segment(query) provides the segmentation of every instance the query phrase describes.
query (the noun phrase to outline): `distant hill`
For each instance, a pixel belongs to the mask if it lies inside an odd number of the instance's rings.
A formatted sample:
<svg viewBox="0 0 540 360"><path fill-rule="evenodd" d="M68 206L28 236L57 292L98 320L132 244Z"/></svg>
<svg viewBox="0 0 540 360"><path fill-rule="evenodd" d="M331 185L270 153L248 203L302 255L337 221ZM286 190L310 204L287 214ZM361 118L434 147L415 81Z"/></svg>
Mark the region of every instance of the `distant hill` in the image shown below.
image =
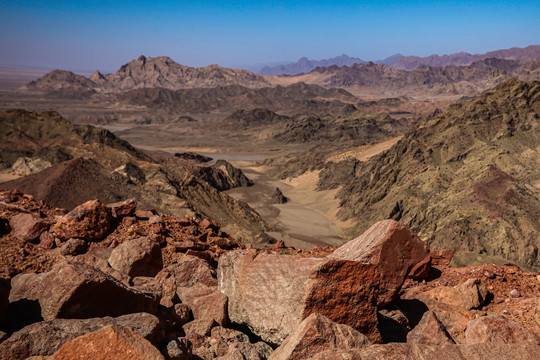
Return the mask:
<svg viewBox="0 0 540 360"><path fill-rule="evenodd" d="M366 63L362 59L351 57L345 54L333 58L320 60L310 60L305 57L300 58L296 63L292 63L274 66L273 67L267 66L263 67L259 72L260 75L269 75L273 76L282 75L292 75L309 72L318 67L325 67L333 65L342 66L350 66L356 63Z"/></svg>
<svg viewBox="0 0 540 360"><path fill-rule="evenodd" d="M179 64L166 56L151 58L141 57L121 66L114 74L102 74L96 70L91 78L87 78L68 71L55 70L36 80L29 83L21 88L23 90L46 91L50 92L89 91L109 92L145 88L163 88L172 90L190 88L209 88L221 86L239 85L251 88L257 88L269 86L268 82L261 76L245 70L225 68L215 65L199 68L194 68Z"/></svg>
<svg viewBox="0 0 540 360"><path fill-rule="evenodd" d="M470 54L466 52L461 52L448 55L439 55L435 54L427 57L409 56L401 57L391 64L386 64L395 69L406 70L413 70L421 66L425 65L433 67L438 66L446 66L450 65L459 66L467 65L490 58L510 60L530 60L540 58L540 45L532 45L524 48L519 48L515 47L509 49L492 51L484 54Z"/></svg>

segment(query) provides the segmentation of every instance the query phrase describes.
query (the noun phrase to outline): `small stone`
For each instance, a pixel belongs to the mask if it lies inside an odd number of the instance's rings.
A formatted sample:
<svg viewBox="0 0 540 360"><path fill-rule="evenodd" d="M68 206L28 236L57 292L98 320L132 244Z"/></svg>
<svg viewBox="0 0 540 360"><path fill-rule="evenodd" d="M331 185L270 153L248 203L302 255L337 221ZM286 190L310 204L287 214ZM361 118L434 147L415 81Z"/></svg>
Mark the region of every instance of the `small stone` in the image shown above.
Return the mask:
<svg viewBox="0 0 540 360"><path fill-rule="evenodd" d="M502 314L506 315L510 315L510 312L506 309L505 308L502 312Z"/></svg>
<svg viewBox="0 0 540 360"><path fill-rule="evenodd" d="M163 222L162 221L162 217L158 215L154 215L150 217L149 218L148 220L149 224L154 224Z"/></svg>
<svg viewBox="0 0 540 360"><path fill-rule="evenodd" d="M191 359L192 355L192 345L190 341L186 338L179 338L171 340L167 343L166 348L166 352L168 359L173 360L186 360Z"/></svg>
<svg viewBox="0 0 540 360"><path fill-rule="evenodd" d="M128 199L123 201L110 204L106 206L111 209L111 210L115 217L121 218L129 216L129 217L133 216L136 210L137 204L134 199Z"/></svg>
<svg viewBox="0 0 540 360"><path fill-rule="evenodd" d="M521 296L520 291L515 288L510 291L510 296L514 298L519 298Z"/></svg>
<svg viewBox="0 0 540 360"><path fill-rule="evenodd" d="M48 230L50 225L43 220L35 216L30 214L23 213L13 216L10 220L10 226L14 233L15 237L22 241L27 242L33 242L38 239L43 232Z"/></svg>
<svg viewBox="0 0 540 360"><path fill-rule="evenodd" d="M144 220L148 220L150 218L155 215L155 212L152 210L136 210L135 215L138 219Z"/></svg>
<svg viewBox="0 0 540 360"><path fill-rule="evenodd" d="M46 231L47 232L43 232L40 236L40 242L39 247L46 250L50 250L54 248L56 246L54 238L50 232Z"/></svg>
<svg viewBox="0 0 540 360"><path fill-rule="evenodd" d="M207 219L205 219L200 223L200 227L204 229L209 229L215 231L219 230L219 226L215 221Z"/></svg>
<svg viewBox="0 0 540 360"><path fill-rule="evenodd" d="M485 270L487 271L484 271L484 276L489 279L494 279L496 276L494 272L489 271Z"/></svg>
<svg viewBox="0 0 540 360"><path fill-rule="evenodd" d="M191 318L191 311L188 305L184 304L175 304L174 307L174 311L180 321L182 325L188 322Z"/></svg>
<svg viewBox="0 0 540 360"><path fill-rule="evenodd" d="M81 239L69 239L61 248L60 250L61 254L65 256L69 255L73 256L81 254L85 252L87 247L85 241Z"/></svg>
<svg viewBox="0 0 540 360"><path fill-rule="evenodd" d="M133 217L127 216L129 217L124 217L122 220L122 225L126 226L124 227L129 227L131 226L137 221L135 217Z"/></svg>

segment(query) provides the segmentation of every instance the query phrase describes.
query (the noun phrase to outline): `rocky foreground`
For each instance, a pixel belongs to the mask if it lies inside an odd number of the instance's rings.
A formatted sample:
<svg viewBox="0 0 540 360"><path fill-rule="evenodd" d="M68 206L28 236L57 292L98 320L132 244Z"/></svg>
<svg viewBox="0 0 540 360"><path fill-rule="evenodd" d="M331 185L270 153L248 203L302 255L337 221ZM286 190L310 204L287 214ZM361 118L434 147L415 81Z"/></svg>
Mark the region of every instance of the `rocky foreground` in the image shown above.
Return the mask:
<svg viewBox="0 0 540 360"><path fill-rule="evenodd" d="M540 274L526 272L512 264L458 268L448 267L454 250L430 251L419 237L399 222L387 220L376 223L361 236L338 248L318 248L308 251L288 248L281 242L265 250L249 248L222 231L215 221L165 215L139 208L133 199L106 205L98 201L89 201L67 213L14 190L0 192L0 276L0 359L394 359L537 359L540 346Z"/></svg>

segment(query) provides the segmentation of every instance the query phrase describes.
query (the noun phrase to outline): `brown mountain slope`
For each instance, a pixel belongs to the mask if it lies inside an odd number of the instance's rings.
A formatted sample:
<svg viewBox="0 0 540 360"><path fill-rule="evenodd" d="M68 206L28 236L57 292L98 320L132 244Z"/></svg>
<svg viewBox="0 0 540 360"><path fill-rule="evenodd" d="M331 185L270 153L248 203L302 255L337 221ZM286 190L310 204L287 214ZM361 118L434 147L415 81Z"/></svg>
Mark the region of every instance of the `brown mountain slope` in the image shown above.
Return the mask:
<svg viewBox="0 0 540 360"><path fill-rule="evenodd" d="M316 85L309 85L302 83L297 83L286 87L281 86L252 89L238 85L205 89L193 89L171 90L156 88L152 89L146 88L126 92L116 95L115 100L121 103L130 105L145 106L150 109L158 109L176 113L205 113L217 110L221 112L231 112L242 109L247 110L258 108L263 108L275 111L298 113L305 111L320 113L342 113L356 110L351 103L357 100L353 95L342 89L326 89Z"/></svg>
<svg viewBox="0 0 540 360"><path fill-rule="evenodd" d="M225 170L169 155L170 159L162 154L154 159L152 154L141 153L106 130L87 126L74 125L52 112L34 113L19 110L0 114L0 157L4 167L11 167L19 157L27 157L30 161L40 160L49 162L52 166L33 174L2 184L3 188L22 189L59 207L70 208L85 201L96 198L106 202L133 196L144 207L179 216L185 215L210 217L221 223L228 232L246 241L263 241L268 238L263 232L270 229L256 212L244 203L238 201L219 191L248 183L230 165L224 164Z"/></svg>
<svg viewBox="0 0 540 360"><path fill-rule="evenodd" d="M402 57L391 65L392 68L400 70L413 70L421 66L425 65L433 67L436 66L446 66L450 65L459 66L468 65L474 62L481 61L489 58L493 58L509 60L531 60L540 58L540 45L532 45L524 48L518 48L516 47L508 49L492 51L482 54L470 54L465 52L461 52L448 55L439 55L435 54L427 57L409 56Z"/></svg>
<svg viewBox="0 0 540 360"><path fill-rule="evenodd" d="M354 236L361 233L376 221L388 218L399 220L416 231L434 248L455 248L459 251L498 256L533 267L540 267L540 173L540 83L509 80L488 93L469 102L453 106L437 117L419 125L389 150L365 162L343 162L329 166L321 172L319 187L326 188L343 185L337 196L342 200L338 217L343 220L352 219L358 224L349 233Z"/></svg>

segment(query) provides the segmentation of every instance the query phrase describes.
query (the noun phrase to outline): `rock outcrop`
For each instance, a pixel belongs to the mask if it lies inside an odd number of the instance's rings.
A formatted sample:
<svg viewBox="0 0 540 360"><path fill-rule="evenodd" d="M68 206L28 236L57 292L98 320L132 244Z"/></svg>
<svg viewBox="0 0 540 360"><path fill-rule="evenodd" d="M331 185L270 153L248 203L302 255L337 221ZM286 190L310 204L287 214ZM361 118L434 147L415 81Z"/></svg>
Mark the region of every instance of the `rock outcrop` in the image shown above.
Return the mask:
<svg viewBox="0 0 540 360"><path fill-rule="evenodd" d="M249 326L252 331L266 341L278 345L307 317L313 313L319 313L336 322L349 325L366 335L372 341L380 341L380 335L377 330L376 305L379 282L379 276L375 265L358 263L354 261L332 260L323 258L259 253L252 251L231 251L220 258L218 274L219 290L229 297L228 311L231 321Z"/></svg>

